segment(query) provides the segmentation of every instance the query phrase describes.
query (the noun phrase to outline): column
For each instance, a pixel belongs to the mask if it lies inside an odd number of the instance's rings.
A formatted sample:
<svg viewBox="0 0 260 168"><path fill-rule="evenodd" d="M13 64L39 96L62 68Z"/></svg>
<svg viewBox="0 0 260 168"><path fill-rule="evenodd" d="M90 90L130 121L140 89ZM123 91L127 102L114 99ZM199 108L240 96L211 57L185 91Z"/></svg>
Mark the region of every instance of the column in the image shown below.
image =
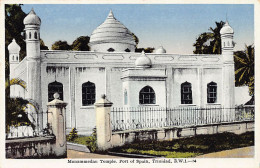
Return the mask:
<svg viewBox="0 0 260 168"><path fill-rule="evenodd" d="M112 134L110 118L111 107L113 103L107 100L105 95L102 95L100 100L95 103L96 119L97 140L97 144L98 150L104 151L112 147L112 142L111 144L112 138Z"/></svg>
<svg viewBox="0 0 260 168"><path fill-rule="evenodd" d="M54 95L54 100L48 103L47 108L48 106L48 123L50 127L51 131L55 136L56 138L56 142L53 148L55 155L61 157L67 157L67 149L66 144L67 146L66 139L66 117L65 108L67 105L68 104L58 99L60 94L56 93Z"/></svg>

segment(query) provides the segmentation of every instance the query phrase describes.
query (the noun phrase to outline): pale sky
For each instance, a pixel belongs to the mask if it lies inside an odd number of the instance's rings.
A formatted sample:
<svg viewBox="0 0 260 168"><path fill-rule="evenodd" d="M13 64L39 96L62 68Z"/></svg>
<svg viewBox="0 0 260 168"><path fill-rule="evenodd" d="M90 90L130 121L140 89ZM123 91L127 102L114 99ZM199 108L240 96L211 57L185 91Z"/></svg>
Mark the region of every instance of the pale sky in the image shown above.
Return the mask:
<svg viewBox="0 0 260 168"><path fill-rule="evenodd" d="M113 10L114 16L139 38L139 43L138 47L156 47L163 46L167 51L167 53L184 54L192 54L194 49L193 44L200 33L208 31L209 27L215 27L215 21L226 21L226 17L228 19L229 23L234 30L234 40L236 44L235 50L244 50L245 44L250 45L254 43L254 5L247 4L237 5L224 5L196 4L192 5L172 4L139 4L135 5L123 4L101 4L81 4L73 5L69 4L65 5L41 4L26 4L21 7L28 14L32 7L33 7L36 13L41 19L42 23L41 28L41 37L50 50L52 44L58 40L66 40L70 45L78 36L90 36L93 31L97 27L105 20L110 10Z"/></svg>

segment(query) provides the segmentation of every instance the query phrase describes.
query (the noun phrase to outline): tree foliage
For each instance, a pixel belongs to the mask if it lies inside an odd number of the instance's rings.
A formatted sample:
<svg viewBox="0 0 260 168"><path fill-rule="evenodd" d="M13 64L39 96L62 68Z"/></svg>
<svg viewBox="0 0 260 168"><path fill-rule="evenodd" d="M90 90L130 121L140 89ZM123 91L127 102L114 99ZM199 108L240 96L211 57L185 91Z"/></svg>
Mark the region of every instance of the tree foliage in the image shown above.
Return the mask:
<svg viewBox="0 0 260 168"><path fill-rule="evenodd" d="M49 50L48 47L47 47L42 39L40 39L40 50Z"/></svg>
<svg viewBox="0 0 260 168"><path fill-rule="evenodd" d="M52 45L51 49L54 50L71 50L71 46L66 42L68 41L64 41L58 40L60 41L57 41Z"/></svg>
<svg viewBox="0 0 260 168"><path fill-rule="evenodd" d="M218 22L215 22L216 26L215 28L209 27L210 32L205 32L199 35L199 36L196 40L196 41L193 45L195 48L196 49L192 52L195 54L221 54L221 38L220 31L223 26L225 23L222 21Z"/></svg>
<svg viewBox="0 0 260 168"><path fill-rule="evenodd" d="M235 81L236 86L241 86L245 85L249 87L249 93L252 97L254 94L254 61L255 53L254 46L252 45L247 46L246 44L244 51L238 51L234 52L235 70Z"/></svg>
<svg viewBox="0 0 260 168"><path fill-rule="evenodd" d="M91 37L85 36L81 36L79 37L75 40L73 42L71 46L71 49L77 51L89 51L89 49L90 49L88 45L90 38Z"/></svg>

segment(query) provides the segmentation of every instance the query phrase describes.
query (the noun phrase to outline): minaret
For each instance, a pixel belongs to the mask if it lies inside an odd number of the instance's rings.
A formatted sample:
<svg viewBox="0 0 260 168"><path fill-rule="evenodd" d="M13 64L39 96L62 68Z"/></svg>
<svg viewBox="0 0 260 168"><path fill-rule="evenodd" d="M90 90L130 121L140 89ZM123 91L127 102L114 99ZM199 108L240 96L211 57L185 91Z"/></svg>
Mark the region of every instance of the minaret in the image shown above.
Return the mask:
<svg viewBox="0 0 260 168"><path fill-rule="evenodd" d="M19 63L19 53L21 48L20 47L16 42L14 38L11 43L8 46L9 56L10 72L10 77L9 75L10 79L11 79L15 77L15 69Z"/></svg>
<svg viewBox="0 0 260 168"><path fill-rule="evenodd" d="M235 98L234 94L235 84L234 62L233 55L234 47L233 42L233 38L234 32L227 21L226 22L220 31L221 37L221 44L223 60L223 68L222 72L223 80L223 92L222 90L223 95L222 99L224 108L234 108L235 106ZM226 115L225 120L234 120L235 114L235 110L225 110Z"/></svg>
<svg viewBox="0 0 260 168"><path fill-rule="evenodd" d="M16 42L14 38L11 43L8 45L9 57L9 67L10 73L9 78L10 80L14 78L15 78L15 69L19 64L19 53L21 48L20 47ZM18 95L15 91L16 86L11 86L10 89L10 97L14 97Z"/></svg>
<svg viewBox="0 0 260 168"><path fill-rule="evenodd" d="M39 17L36 14L33 9L32 9L28 15L24 18L25 31L26 35L26 50L27 58L32 58L36 59L40 58L40 29L41 21Z"/></svg>
<svg viewBox="0 0 260 168"><path fill-rule="evenodd" d="M27 68L27 87L28 93L27 98L32 99L36 102L38 103L40 111L41 109L41 69L40 48L40 29L41 21L39 17L36 14L33 9L32 9L28 15L24 18L25 31L26 37L25 42L26 40ZM33 118L37 117L37 126L38 130L42 128L42 114L39 114ZM28 112L33 111L32 107Z"/></svg>

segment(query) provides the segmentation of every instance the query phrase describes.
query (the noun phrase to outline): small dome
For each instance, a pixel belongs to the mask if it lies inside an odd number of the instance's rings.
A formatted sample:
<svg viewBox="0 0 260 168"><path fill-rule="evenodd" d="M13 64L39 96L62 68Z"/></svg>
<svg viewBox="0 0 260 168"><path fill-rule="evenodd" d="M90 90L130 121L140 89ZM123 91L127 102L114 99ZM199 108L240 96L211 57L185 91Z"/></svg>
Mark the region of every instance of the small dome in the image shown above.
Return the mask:
<svg viewBox="0 0 260 168"><path fill-rule="evenodd" d="M25 17L23 23L24 21L24 25L41 25L41 20L36 14L33 9L32 9L29 14Z"/></svg>
<svg viewBox="0 0 260 168"><path fill-rule="evenodd" d="M161 46L157 49L156 49L155 53L160 54L166 53L166 50Z"/></svg>
<svg viewBox="0 0 260 168"><path fill-rule="evenodd" d="M232 34L235 32L233 30L227 21L226 22L222 28L221 27L220 34Z"/></svg>
<svg viewBox="0 0 260 168"><path fill-rule="evenodd" d="M146 68L147 67L151 67L152 64L151 59L146 56L144 51L143 50L141 56L136 59L135 64L136 67L141 67Z"/></svg>
<svg viewBox="0 0 260 168"><path fill-rule="evenodd" d="M89 46L90 44L91 48L98 48L100 51L102 47L102 44L107 44L108 47L110 43L111 44L115 44L123 46L127 46L125 47L121 47L123 48L122 51L123 51L127 48L135 48L136 42L135 44L135 40L133 36L133 33L128 30L124 25L115 18L112 12L113 11L110 11L107 18L106 19L103 23L94 30L90 37L90 41ZM94 45L99 45L99 48L98 46L92 47Z"/></svg>
<svg viewBox="0 0 260 168"><path fill-rule="evenodd" d="M9 53L19 54L17 53L19 53L21 48L20 47L16 42L14 38L12 41L8 46Z"/></svg>

